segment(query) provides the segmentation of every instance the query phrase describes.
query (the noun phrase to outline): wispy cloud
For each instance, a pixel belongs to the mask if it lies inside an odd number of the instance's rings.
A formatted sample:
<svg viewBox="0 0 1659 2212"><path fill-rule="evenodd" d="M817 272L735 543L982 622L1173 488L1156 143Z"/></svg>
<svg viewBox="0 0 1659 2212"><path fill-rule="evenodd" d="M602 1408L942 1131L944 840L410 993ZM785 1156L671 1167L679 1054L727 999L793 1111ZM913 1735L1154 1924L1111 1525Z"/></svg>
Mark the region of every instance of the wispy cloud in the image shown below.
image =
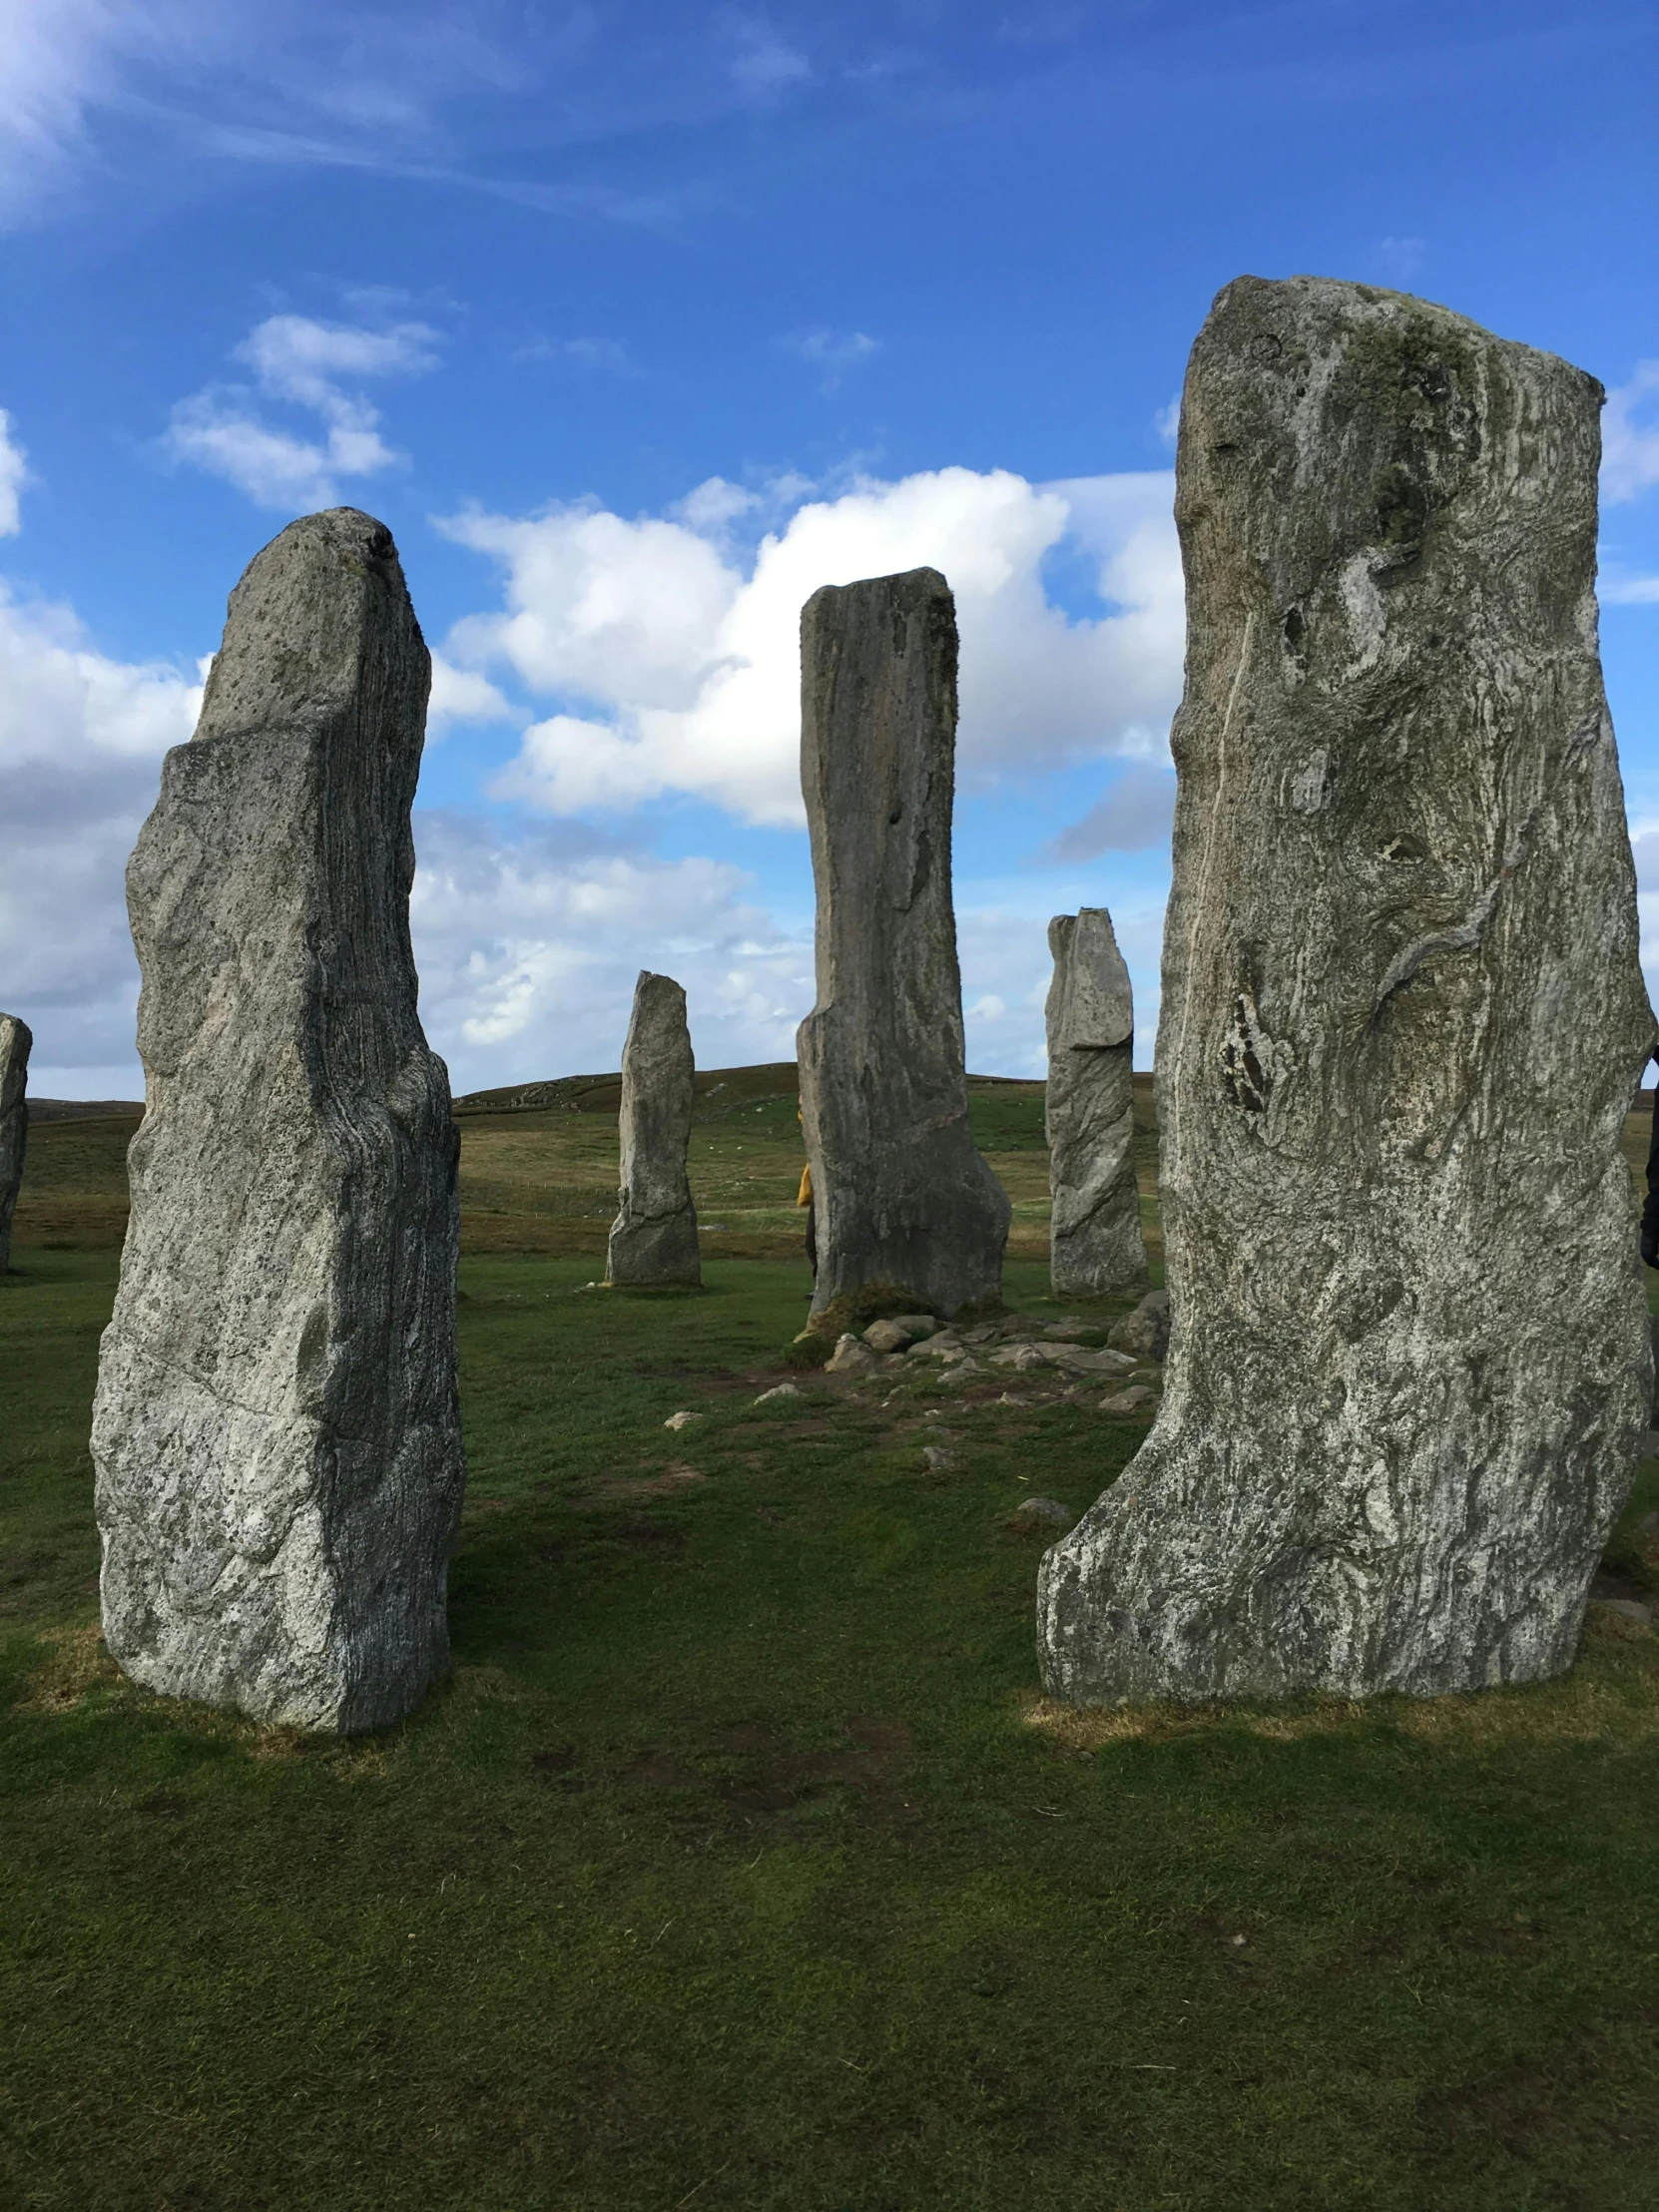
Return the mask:
<svg viewBox="0 0 1659 2212"><path fill-rule="evenodd" d="M17 535L21 525L21 490L28 477L25 451L14 439L9 411L0 408L0 536Z"/></svg>
<svg viewBox="0 0 1659 2212"><path fill-rule="evenodd" d="M567 363L583 369L628 378L638 378L643 372L624 343L607 337L586 335L570 337L537 337L513 349L510 358L515 363Z"/></svg>
<svg viewBox="0 0 1659 2212"><path fill-rule="evenodd" d="M1426 241L1419 237L1390 237L1380 240L1376 252L1376 260L1382 274L1390 284L1400 287L1410 281L1423 267L1427 250Z"/></svg>
<svg viewBox="0 0 1659 2212"><path fill-rule="evenodd" d="M1167 841L1173 822L1176 781L1172 770L1133 762L1119 773L1107 793L1081 820L1065 829L1035 856L1039 864L1062 865L1090 860L1105 852L1147 849Z"/></svg>
<svg viewBox="0 0 1659 2212"><path fill-rule="evenodd" d="M768 102L812 76L812 65L804 54L784 41L770 26L762 22L744 21L737 26L738 50L731 63L730 74L740 93L750 100Z"/></svg>
<svg viewBox="0 0 1659 2212"><path fill-rule="evenodd" d="M821 390L827 393L835 391L848 373L867 364L881 349L881 341L859 330L838 332L827 327L819 326L790 332L780 341L787 350L816 367L821 373Z"/></svg>
<svg viewBox="0 0 1659 2212"><path fill-rule="evenodd" d="M1602 419L1603 452L1600 484L1603 503L1615 504L1632 500L1659 481L1659 422L1652 417L1659 414L1659 360L1641 360L1629 381L1608 391Z"/></svg>
<svg viewBox="0 0 1659 2212"><path fill-rule="evenodd" d="M321 435L303 434L267 420L247 386L212 386L177 403L163 443L170 457L224 478L261 505L280 510L334 504L339 478L368 476L402 464L403 458L380 437L378 412L361 394L348 389L340 379L421 374L436 365L440 334L425 323L405 322L378 330L283 313L264 320L236 349L236 357L255 370L259 395L305 410L320 419Z"/></svg>

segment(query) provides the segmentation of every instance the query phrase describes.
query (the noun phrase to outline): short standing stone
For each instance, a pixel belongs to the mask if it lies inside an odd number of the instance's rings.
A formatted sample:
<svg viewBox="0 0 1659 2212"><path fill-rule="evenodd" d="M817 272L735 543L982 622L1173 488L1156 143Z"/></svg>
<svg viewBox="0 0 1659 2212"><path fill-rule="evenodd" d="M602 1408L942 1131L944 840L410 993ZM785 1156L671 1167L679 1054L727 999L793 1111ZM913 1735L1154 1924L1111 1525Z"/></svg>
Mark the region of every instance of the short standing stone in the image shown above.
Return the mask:
<svg viewBox="0 0 1659 2212"><path fill-rule="evenodd" d="M817 1267L815 1312L869 1282L890 1283L943 1316L998 1293L1010 1204L974 1145L969 1122L950 861L956 708L956 631L952 598L942 576L927 569L818 591L802 613L802 773L817 889L817 1006L798 1032L803 1111L816 1200Z"/></svg>
<svg viewBox="0 0 1659 2212"><path fill-rule="evenodd" d="M1052 919L1048 935L1054 966L1046 1013L1048 1066L1046 1104L1051 1190L1051 1281L1057 1295L1097 1296L1142 1285L1148 1277L1133 1152L1133 1012L1130 980L1106 908L1088 908Z"/></svg>
<svg viewBox="0 0 1659 2212"><path fill-rule="evenodd" d="M1581 371L1401 294L1327 279L1242 280L1223 290L1193 352L1183 402L1176 499L1188 580L1187 690L1172 739L1180 779L1157 1065L1164 1231L1174 1326L1160 1416L1130 1468L1044 1563L1038 1620L1047 1687L1072 1701L1393 1691L1424 1695L1558 1675L1573 1660L1591 1575L1627 1489L1650 1390L1650 1354L1621 1124L1654 1028L1637 961L1637 908L1619 772L1599 671L1594 594L1599 387Z"/></svg>
<svg viewBox="0 0 1659 2212"><path fill-rule="evenodd" d="M166 756L160 795L127 871L129 908L143 977L138 1039L147 1074L147 1114L129 1152L132 1210L114 1316L103 1338L93 1428L105 1638L120 1666L151 1690L239 1708L264 1721L336 1732L383 1726L406 1714L446 1666L445 1578L465 1480L455 1376L456 1151L446 1072L421 1034L408 927L411 817L430 667L389 532L366 514L340 508L294 522L255 559L236 589L194 740Z"/></svg>
<svg viewBox="0 0 1659 2212"><path fill-rule="evenodd" d="M1170 1305L1167 1290L1155 1290L1147 1293L1130 1314L1113 1327L1109 1335L1109 1346L1123 1354L1162 1361L1167 1355L1170 1332Z"/></svg>
<svg viewBox="0 0 1659 2212"><path fill-rule="evenodd" d="M701 1275L696 1216L688 1179L687 1162L695 1094L695 1070L683 988L670 977L645 971L639 975L622 1065L620 1210L610 1232L608 1279L618 1286L700 1286Z"/></svg>
<svg viewBox="0 0 1659 2212"><path fill-rule="evenodd" d="M9 1270L10 1242L15 1209L23 1173L28 1122L26 1095L27 1071L32 1041L31 1030L18 1016L0 1014L0 1275Z"/></svg>

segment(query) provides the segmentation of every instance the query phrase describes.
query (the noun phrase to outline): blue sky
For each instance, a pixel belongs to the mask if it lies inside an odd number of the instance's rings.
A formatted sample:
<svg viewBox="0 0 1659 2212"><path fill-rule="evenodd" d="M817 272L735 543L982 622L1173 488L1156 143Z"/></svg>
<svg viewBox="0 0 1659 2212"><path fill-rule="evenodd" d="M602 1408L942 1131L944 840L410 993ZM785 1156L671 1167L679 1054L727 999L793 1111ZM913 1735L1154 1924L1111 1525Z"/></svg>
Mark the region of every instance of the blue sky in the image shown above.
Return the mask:
<svg viewBox="0 0 1659 2212"><path fill-rule="evenodd" d="M35 1027L37 1091L137 1095L121 869L243 565L294 512L344 499L391 523L441 675L417 823L416 938L427 1027L462 1088L615 1063L639 965L685 980L702 1063L784 1056L811 1000L811 884L795 780L794 615L816 584L931 559L957 586L964 652L956 889L972 1065L1039 1073L1047 916L1084 902L1110 905L1130 959L1149 1062L1167 856L1167 721L1179 690L1180 592L1168 517L1171 407L1208 300L1234 275L1311 272L1403 285L1591 369L1609 388L1602 639L1640 864L1659 889L1659 291L1654 281L1656 16L1640 6L908 5L732 9L22 0L0 42L0 1001Z"/></svg>

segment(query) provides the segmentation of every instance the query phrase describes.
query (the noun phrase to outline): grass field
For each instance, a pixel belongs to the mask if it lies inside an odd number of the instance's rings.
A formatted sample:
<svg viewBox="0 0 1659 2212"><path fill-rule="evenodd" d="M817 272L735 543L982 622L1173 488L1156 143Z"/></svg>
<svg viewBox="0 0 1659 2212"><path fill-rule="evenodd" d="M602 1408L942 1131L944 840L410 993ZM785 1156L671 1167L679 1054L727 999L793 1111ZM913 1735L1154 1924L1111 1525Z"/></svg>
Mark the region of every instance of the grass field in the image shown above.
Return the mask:
<svg viewBox="0 0 1659 2212"><path fill-rule="evenodd" d="M1030 1595L1041 1541L1010 1518L1034 1491L1081 1510L1132 1455L1145 1425L1051 1393L1012 1406L923 1378L796 1379L806 1395L756 1406L807 1304L796 1240L794 1096L762 1069L703 1099L694 1161L712 1256L700 1296L591 1293L614 1181L615 1120L565 1103L463 1113L462 1363L471 1483L453 1581L454 1678L411 1723L383 1738L335 1745L141 1696L111 1669L98 1644L86 1421L122 1211L119 1117L38 1126L12 1278L0 1284L0 2205L38 2212L584 2208L600 2212L1023 2212L1214 2208L1650 2208L1659 2202L1659 1637L1598 1611L1576 1670L1558 1685L1458 1699L1057 1717L1035 1698ZM1027 1089L984 1086L974 1110L1033 1248L1044 1206L1039 1104ZM1624 1587L1659 1587L1650 1463L1614 1547ZM1010 1264L1009 1303L1054 1318L1036 1256Z"/></svg>

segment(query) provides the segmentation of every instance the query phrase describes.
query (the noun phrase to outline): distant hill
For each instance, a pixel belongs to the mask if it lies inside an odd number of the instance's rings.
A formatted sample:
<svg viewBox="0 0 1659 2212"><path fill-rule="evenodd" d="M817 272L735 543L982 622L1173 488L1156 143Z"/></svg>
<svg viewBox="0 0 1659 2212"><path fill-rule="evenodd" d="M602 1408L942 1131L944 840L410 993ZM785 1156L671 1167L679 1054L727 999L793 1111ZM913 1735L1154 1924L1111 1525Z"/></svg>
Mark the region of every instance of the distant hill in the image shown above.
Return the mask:
<svg viewBox="0 0 1659 2212"><path fill-rule="evenodd" d="M455 1098L453 1110L458 1117L552 1111L616 1115L620 1107L621 1076L619 1072L578 1075L480 1091ZM700 1119L712 1118L738 1105L799 1094L799 1073L796 1061L700 1071L695 1077ZM968 1075L969 1091L1014 1094L1041 1092L1044 1086L1040 1080Z"/></svg>

